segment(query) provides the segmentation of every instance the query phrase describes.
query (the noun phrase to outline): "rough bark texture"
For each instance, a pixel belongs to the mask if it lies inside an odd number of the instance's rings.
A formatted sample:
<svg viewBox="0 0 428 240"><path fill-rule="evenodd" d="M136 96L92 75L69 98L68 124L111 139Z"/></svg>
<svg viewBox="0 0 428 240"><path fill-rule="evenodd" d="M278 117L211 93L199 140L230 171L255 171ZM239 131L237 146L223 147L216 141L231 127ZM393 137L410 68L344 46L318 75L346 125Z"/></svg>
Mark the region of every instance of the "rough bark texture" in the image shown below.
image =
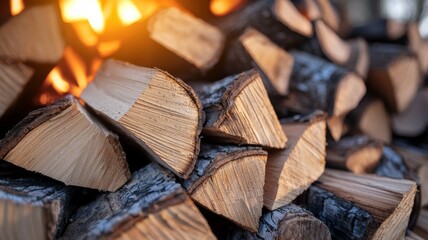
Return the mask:
<svg viewBox="0 0 428 240"><path fill-rule="evenodd" d="M333 239L367 239L371 227L374 223L374 217L368 212L349 201L339 198L333 194L316 186L312 186L309 190L307 200L307 204L308 210L312 212L316 217L325 223L329 228Z"/></svg>
<svg viewBox="0 0 428 240"><path fill-rule="evenodd" d="M129 228L135 223L148 217L149 213L154 213L174 205L182 203L186 199L186 195L180 185L176 183L172 175L168 173L157 165L151 164L133 174L133 179L116 192L106 194L102 194L94 201L89 204L78 209L76 213L72 218L74 220L67 228L61 239L89 239L112 238L118 235Z"/></svg>
<svg viewBox="0 0 428 240"><path fill-rule="evenodd" d="M289 204L273 211L265 213L260 219L259 229L257 233L253 233L242 230L238 230L233 233L230 239L252 239L256 240L287 239L292 239L296 240L301 239L321 239L326 240L331 239L330 233L328 227L306 210L294 204Z"/></svg>
<svg viewBox="0 0 428 240"><path fill-rule="evenodd" d="M45 222L41 224L45 225L47 235L46 238L53 239L62 232L72 210L70 202L73 192L72 188L66 186L49 178L36 174L25 171L6 162L0 161L0 201L10 202L16 204L34 207L43 207L44 216ZM16 222L11 222L7 224L17 229L22 228L18 219L15 219ZM17 218L23 216L14 216Z"/></svg>

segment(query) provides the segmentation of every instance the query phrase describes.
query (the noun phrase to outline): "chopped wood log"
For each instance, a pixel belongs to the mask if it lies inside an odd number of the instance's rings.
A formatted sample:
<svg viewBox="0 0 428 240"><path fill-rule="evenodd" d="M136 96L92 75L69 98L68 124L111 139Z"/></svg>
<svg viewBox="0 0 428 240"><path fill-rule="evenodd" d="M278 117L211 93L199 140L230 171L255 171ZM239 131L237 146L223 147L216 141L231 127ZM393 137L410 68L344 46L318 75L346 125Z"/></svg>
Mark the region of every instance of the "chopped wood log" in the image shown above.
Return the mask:
<svg viewBox="0 0 428 240"><path fill-rule="evenodd" d="M420 33L418 24L414 23L410 24L409 25L407 31L407 39L409 48L417 55L418 60L421 72L425 77L428 73L428 58L427 54L425 54L428 50L428 40L424 40L421 35Z"/></svg>
<svg viewBox="0 0 428 240"><path fill-rule="evenodd" d="M313 213L315 217L319 219L328 226L333 239L368 239L371 229L375 224L375 218L371 213L354 203L339 197L323 189L316 186L309 187L307 198L307 207L309 211Z"/></svg>
<svg viewBox="0 0 428 240"><path fill-rule="evenodd" d="M416 137L423 133L427 129L428 123L428 117L425 112L426 108L428 105L428 87L419 91L416 96L413 100L405 110L399 114L393 115L392 120L392 128L395 134L400 136L409 137Z"/></svg>
<svg viewBox="0 0 428 240"><path fill-rule="evenodd" d="M257 145L272 149L284 149L287 141L287 137L282 130L280 123L275 113L267 93L260 76L256 71L249 71L238 75L231 76L196 90L201 100L206 116L206 121L204 125L203 134L211 137L215 140L220 140L225 143Z"/></svg>
<svg viewBox="0 0 428 240"><path fill-rule="evenodd" d="M380 161L375 170L375 174L379 176L387 177L397 179L405 179L414 181L418 183L417 177L413 171L407 166L402 156L391 147L386 145L383 149L382 157Z"/></svg>
<svg viewBox="0 0 428 240"><path fill-rule="evenodd" d="M370 67L367 84L369 89L376 93L382 98L389 109L394 112L399 113L405 110L414 98L422 78L420 72L417 59L408 49L400 46L381 44L375 44L370 47Z"/></svg>
<svg viewBox="0 0 428 240"><path fill-rule="evenodd" d="M303 50L310 53L329 60L334 63L344 67L359 74L361 77L366 77L369 65L369 58L368 45L364 39L359 38L348 41L342 40L326 23L321 20L316 20L314 23L314 36L308 41L301 46Z"/></svg>
<svg viewBox="0 0 428 240"><path fill-rule="evenodd" d="M340 22L341 20L339 14L335 8L330 0L315 0L320 10L322 19L330 28L336 32L339 32L340 28Z"/></svg>
<svg viewBox="0 0 428 240"><path fill-rule="evenodd" d="M242 34L242 33L246 28L251 27L265 35L280 47L287 49L298 46L306 39L312 36L313 30L311 23L303 16L298 11L291 1L285 0L268 0L266 1L254 1L254 3L248 4L242 8L235 12L230 14L222 19L218 25L221 30L226 33L227 36L236 37Z"/></svg>
<svg viewBox="0 0 428 240"><path fill-rule="evenodd" d="M113 55L113 58L133 63L140 66L155 67L162 69L169 72L175 76L185 79L199 79L206 74L206 72L216 64L222 52L225 38L223 34L215 27L187 13L175 8L167 8L159 11L147 20L132 26L124 35L121 49L117 53ZM140 44L144 45L143 49ZM141 34L134 34L138 32Z"/></svg>
<svg viewBox="0 0 428 240"><path fill-rule="evenodd" d="M300 240L307 240L314 239L327 240L331 239L330 233L328 227L306 210L294 204L290 204L282 207L271 212L268 212L263 215L260 220L259 229L257 233L253 233L243 230L239 230L235 231L230 239L237 239L264 240L285 240L289 239Z"/></svg>
<svg viewBox="0 0 428 240"><path fill-rule="evenodd" d="M34 69L24 64L20 63L4 63L0 61L0 117L5 113L18 98L21 93L22 93L25 86L31 78L34 73Z"/></svg>
<svg viewBox="0 0 428 240"><path fill-rule="evenodd" d="M61 21L58 11L52 3L47 5L39 6L25 9L22 13L12 18L0 27L0 59L8 59L24 61L28 61L42 63L55 63L61 58L65 45L65 41L62 35L60 23Z"/></svg>
<svg viewBox="0 0 428 240"><path fill-rule="evenodd" d="M384 103L379 99L374 98L370 96L366 96L360 103L357 108L349 113L346 119L346 122L355 129L352 129L351 132L362 133L368 136L373 139L381 141L385 143L391 143L392 134L391 129L390 116L386 109Z"/></svg>
<svg viewBox="0 0 428 240"><path fill-rule="evenodd" d="M317 1L318 0L291 0L301 14L311 21L313 21L321 18L322 17L322 13Z"/></svg>
<svg viewBox="0 0 428 240"><path fill-rule="evenodd" d="M93 81L82 93L82 97L88 105L92 108L117 131L139 146L150 157L169 169L182 178L187 178L192 171L199 151L199 135L201 131L204 118L201 104L193 90L183 82L160 70L141 67L113 60L108 60L103 65Z"/></svg>
<svg viewBox="0 0 428 240"><path fill-rule="evenodd" d="M257 68L261 74L262 79L270 97L283 96L287 95L288 91L288 85L292 69L293 61L292 57L284 50L271 41L269 38L253 28L247 28L244 33L230 43L216 71L221 71L223 75L231 75L240 73L249 70L253 68Z"/></svg>
<svg viewBox="0 0 428 240"><path fill-rule="evenodd" d="M183 185L187 190L192 199L204 207L231 220L249 231L256 232L258 228L259 219L262 214L263 202L263 187L265 179L265 170L267 158L267 152L255 147L240 147L229 145L213 145L207 144L201 146L201 152L194 170L189 179L184 181Z"/></svg>
<svg viewBox="0 0 428 240"><path fill-rule="evenodd" d="M328 144L327 150L327 154L326 159L328 167L344 170L348 170L354 173L358 174L369 173L373 173L382 155L383 145L381 142L372 140L368 136L364 135L357 135L343 138L339 141L335 143Z"/></svg>
<svg viewBox="0 0 428 240"><path fill-rule="evenodd" d="M288 145L286 149L270 152L266 168L266 174L264 188L264 206L270 210L273 210L290 203L320 177L324 170L325 164L326 128L325 115L315 114L308 118L294 119L293 122L287 122L282 125L283 131L287 133L288 138Z"/></svg>
<svg viewBox="0 0 428 240"><path fill-rule="evenodd" d="M405 23L396 20L390 19L377 19L364 25L357 27L353 28L350 33L350 37L364 37L367 41L372 42L397 43L402 40L406 33L407 28Z"/></svg>
<svg viewBox="0 0 428 240"><path fill-rule="evenodd" d="M72 210L69 203L73 191L62 184L45 177L22 170L8 163L2 161L0 164L0 239L9 240L20 240L33 239L37 240L50 239L54 239L60 234L64 227L69 213Z"/></svg>
<svg viewBox="0 0 428 240"><path fill-rule="evenodd" d="M368 212L373 216L375 222L374 226L369 228L368 238L373 239L401 239L404 237L414 202L414 198L417 190L416 183L412 181L387 178L370 175L363 176L341 171L333 170L326 170L319 180L317 186L326 190L343 199L350 201L354 203Z"/></svg>
<svg viewBox="0 0 428 240"><path fill-rule="evenodd" d="M364 81L358 76L338 66L306 53L293 51L294 64L289 86L290 92L288 98L283 101L281 107L286 107L293 111L303 113L319 109L327 112L329 117L327 120L328 126L335 140L340 139L344 116L349 112L355 108L363 97L366 91ZM331 116L335 118L330 120ZM337 127L339 124L339 130Z"/></svg>
<svg viewBox="0 0 428 240"><path fill-rule="evenodd" d="M99 196L96 200L78 209L76 213L73 217L74 221L69 225L61 239L179 239L215 239L206 221L192 202L180 186L174 181L173 176L155 164L151 164L134 173L132 180L116 192L103 194Z"/></svg>
<svg viewBox="0 0 428 240"><path fill-rule="evenodd" d="M13 164L31 171L37 172L65 183L65 184L109 191L115 191L129 180L130 174L124 153L116 135L110 132L80 104L77 99L68 97L52 105L32 112L12 129L0 143L0 157Z"/></svg>

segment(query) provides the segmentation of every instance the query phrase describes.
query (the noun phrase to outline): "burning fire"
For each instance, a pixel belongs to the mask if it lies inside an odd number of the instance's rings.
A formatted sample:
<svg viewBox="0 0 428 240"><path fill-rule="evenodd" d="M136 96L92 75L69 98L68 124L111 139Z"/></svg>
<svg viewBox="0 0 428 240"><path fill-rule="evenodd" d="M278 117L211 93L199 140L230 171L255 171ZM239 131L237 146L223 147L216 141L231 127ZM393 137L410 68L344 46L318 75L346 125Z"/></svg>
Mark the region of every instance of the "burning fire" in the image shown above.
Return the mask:
<svg viewBox="0 0 428 240"><path fill-rule="evenodd" d="M247 1L245 0L211 0L210 5L210 10L214 15L219 16L223 16L237 9L241 6Z"/></svg>
<svg viewBox="0 0 428 240"><path fill-rule="evenodd" d="M24 7L24 3L23 0L11 0L10 5L10 7L11 15L14 16L18 14L23 11Z"/></svg>

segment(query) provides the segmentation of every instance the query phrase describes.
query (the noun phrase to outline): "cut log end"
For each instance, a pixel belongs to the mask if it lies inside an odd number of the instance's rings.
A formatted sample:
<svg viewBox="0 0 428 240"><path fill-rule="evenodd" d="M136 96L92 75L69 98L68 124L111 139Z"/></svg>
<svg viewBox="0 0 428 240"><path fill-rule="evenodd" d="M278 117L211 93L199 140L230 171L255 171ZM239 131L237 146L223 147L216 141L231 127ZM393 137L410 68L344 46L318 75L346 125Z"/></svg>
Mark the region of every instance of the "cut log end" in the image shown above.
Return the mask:
<svg viewBox="0 0 428 240"><path fill-rule="evenodd" d="M363 111L357 124L359 129L364 133L374 139L382 141L385 143L390 143L392 138L390 118L385 106L381 100L374 100L369 103Z"/></svg>
<svg viewBox="0 0 428 240"><path fill-rule="evenodd" d="M288 123L283 126L283 130L289 135L289 143L287 149L270 153L266 169L266 177L264 189L264 206L271 210L276 209L291 202L321 176L324 170L325 164L325 153L326 137L325 139L326 124L325 119L319 117L305 123Z"/></svg>
<svg viewBox="0 0 428 240"><path fill-rule="evenodd" d="M94 109L104 115L116 125L123 126L127 134L133 136L140 146L154 156L159 162L182 178L187 178L194 166L199 150L199 135L201 131L204 118L201 105L196 95L191 88L181 81L160 70L140 67L116 61L108 60L103 66L94 80L82 94L82 98Z"/></svg>
<svg viewBox="0 0 428 240"><path fill-rule="evenodd" d="M63 182L68 185L72 185L110 191L115 191L129 180L130 174L123 150L116 136L107 130L98 120L91 116L77 100L72 98L66 99L48 107L32 112L13 129L7 135L0 143L0 154L6 161L31 171L38 172Z"/></svg>
<svg viewBox="0 0 428 240"><path fill-rule="evenodd" d="M339 83L336 91L336 95L334 108L333 115L340 116L344 115L352 110L357 107L358 104L365 94L366 92L366 88L364 82L361 78L354 74L350 73L342 78L342 79Z"/></svg>
<svg viewBox="0 0 428 240"><path fill-rule="evenodd" d="M348 43L344 41L328 26L321 20L317 20L315 24L316 33L322 49L325 55L334 62L340 65L345 65L351 56L351 47Z"/></svg>
<svg viewBox="0 0 428 240"><path fill-rule="evenodd" d="M291 1L283 0L276 0L273 7L273 11L279 21L280 21L285 25L294 31L307 37L311 37L313 33L313 28L309 20L307 20L304 16L300 14Z"/></svg>

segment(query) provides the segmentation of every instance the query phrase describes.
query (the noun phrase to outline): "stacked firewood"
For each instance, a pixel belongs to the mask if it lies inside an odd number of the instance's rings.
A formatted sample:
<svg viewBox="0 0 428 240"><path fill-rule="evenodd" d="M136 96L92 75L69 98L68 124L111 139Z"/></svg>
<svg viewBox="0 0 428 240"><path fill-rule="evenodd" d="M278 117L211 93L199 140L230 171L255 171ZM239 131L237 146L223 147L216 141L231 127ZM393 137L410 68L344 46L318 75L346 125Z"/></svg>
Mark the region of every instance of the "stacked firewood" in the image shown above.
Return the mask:
<svg viewBox="0 0 428 240"><path fill-rule="evenodd" d="M149 18L132 26L136 38L128 37L114 58L105 61L94 79L80 96L66 96L49 105L27 113L30 96L34 95L43 78L59 59L66 43L61 30L62 24L54 4L46 4L26 9L0 26L0 129L6 133L0 143L0 239L318 239L416 239L428 237L428 152L422 143L428 122L424 109L428 102L428 89L421 83L428 72L428 43L419 36L415 23L403 24L400 29L388 19L349 31L352 38L345 38L340 30L342 21L337 9L327 0L252 0L226 17L201 20L188 12L174 7L161 9Z"/></svg>

